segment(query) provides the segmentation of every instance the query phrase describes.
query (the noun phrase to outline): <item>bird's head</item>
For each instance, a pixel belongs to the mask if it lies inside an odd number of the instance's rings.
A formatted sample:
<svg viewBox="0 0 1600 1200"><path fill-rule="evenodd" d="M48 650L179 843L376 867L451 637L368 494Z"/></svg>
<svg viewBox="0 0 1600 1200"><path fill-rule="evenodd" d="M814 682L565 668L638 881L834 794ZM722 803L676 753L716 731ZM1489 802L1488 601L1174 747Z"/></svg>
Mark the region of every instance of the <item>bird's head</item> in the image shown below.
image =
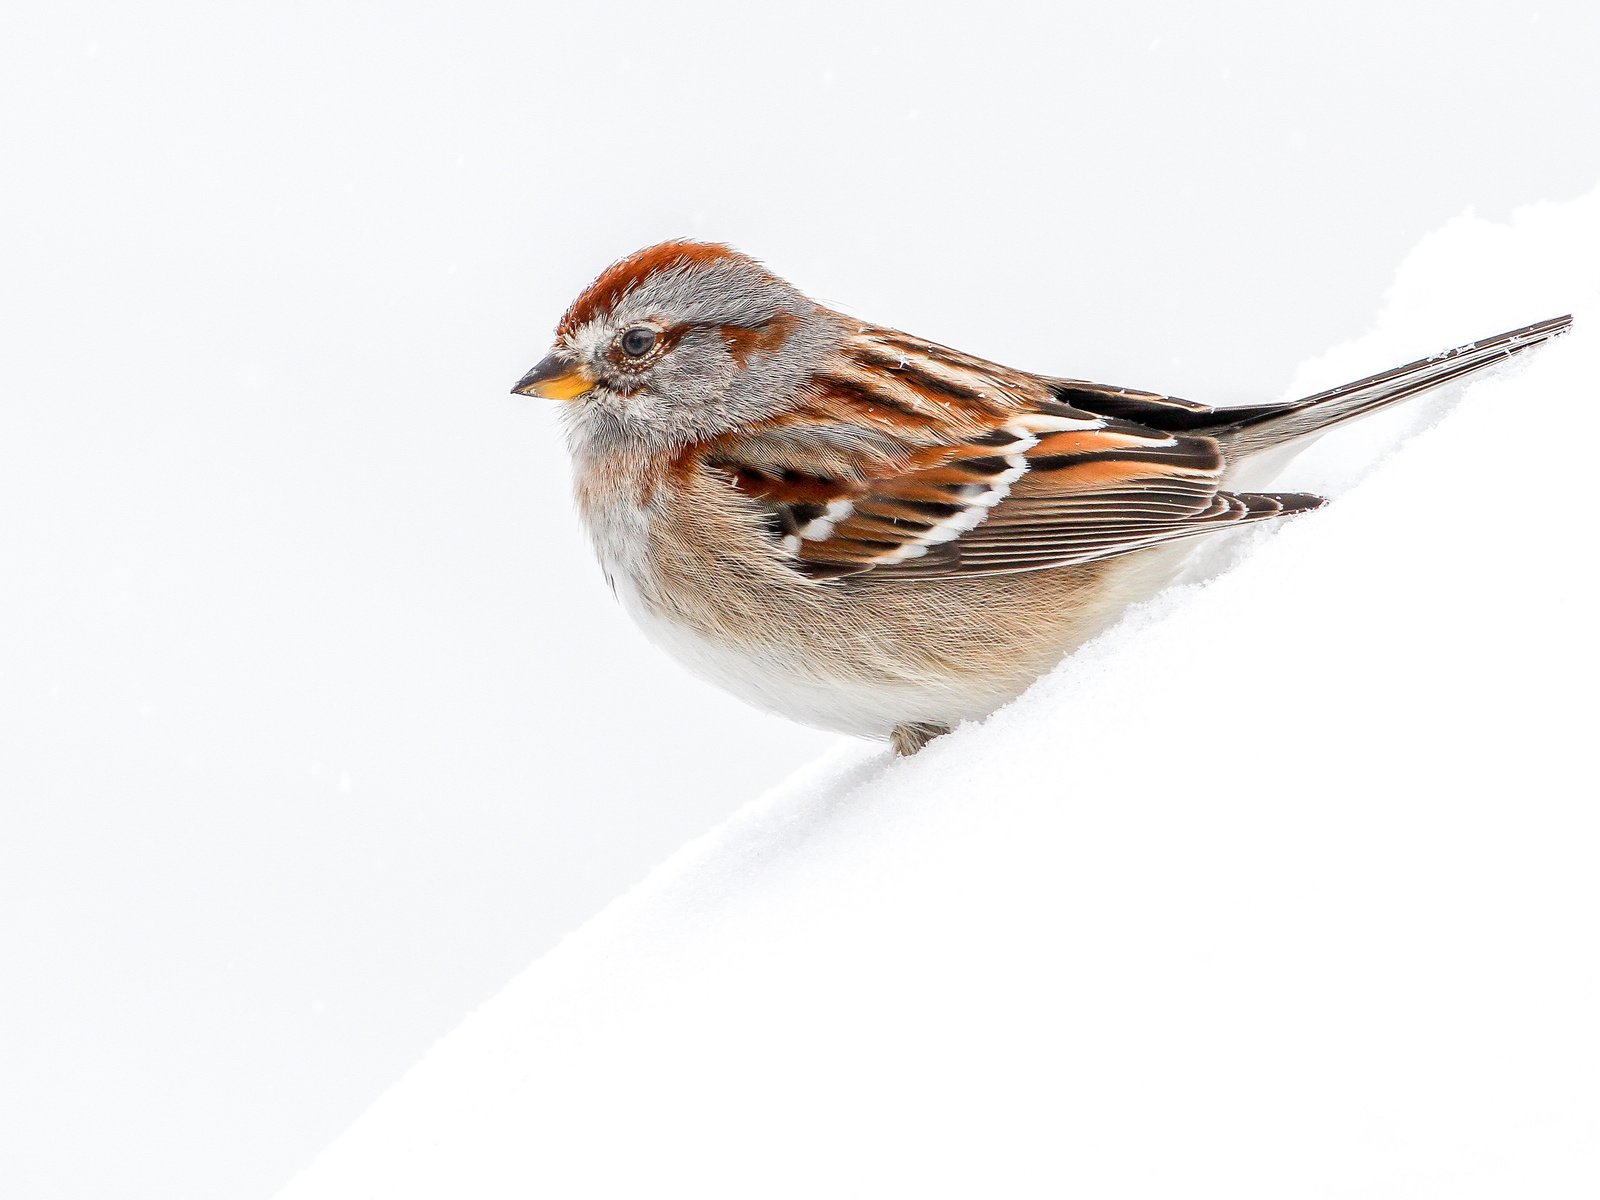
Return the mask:
<svg viewBox="0 0 1600 1200"><path fill-rule="evenodd" d="M646 248L608 267L572 304L558 325L552 350L512 391L567 402L576 427L667 445L707 438L790 408L820 359L838 343L837 318L747 256L723 245L675 240Z"/></svg>

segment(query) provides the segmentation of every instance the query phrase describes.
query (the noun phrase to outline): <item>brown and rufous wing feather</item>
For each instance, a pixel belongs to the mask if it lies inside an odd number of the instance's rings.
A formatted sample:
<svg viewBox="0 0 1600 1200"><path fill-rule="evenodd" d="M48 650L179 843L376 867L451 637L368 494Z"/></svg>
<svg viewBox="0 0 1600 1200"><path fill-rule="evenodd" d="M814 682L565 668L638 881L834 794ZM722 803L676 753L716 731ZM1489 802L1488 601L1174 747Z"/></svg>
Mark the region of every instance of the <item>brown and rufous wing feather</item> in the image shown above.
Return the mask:
<svg viewBox="0 0 1600 1200"><path fill-rule="evenodd" d="M893 331L865 327L823 367L801 405L781 419L723 436L701 450L704 465L722 472L758 506L795 569L816 578L935 578L1024 572L1090 561L1229 526L1317 507L1321 499L1301 494L1238 494L1224 491L1225 446L1202 428L1215 412L1172 398L1022 373ZM1166 415L1176 430L1150 423Z"/></svg>

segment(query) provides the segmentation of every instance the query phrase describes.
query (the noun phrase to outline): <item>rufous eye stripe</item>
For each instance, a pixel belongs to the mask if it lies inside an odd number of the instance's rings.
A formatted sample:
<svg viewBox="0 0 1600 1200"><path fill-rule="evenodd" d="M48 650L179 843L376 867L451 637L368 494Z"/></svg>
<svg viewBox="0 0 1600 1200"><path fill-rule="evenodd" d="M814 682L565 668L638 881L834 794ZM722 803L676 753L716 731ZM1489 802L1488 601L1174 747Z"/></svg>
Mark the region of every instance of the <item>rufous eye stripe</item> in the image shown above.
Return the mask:
<svg viewBox="0 0 1600 1200"><path fill-rule="evenodd" d="M720 326L720 334L736 366L742 370L748 366L753 356L774 354L784 346L798 324L798 319L790 313L781 313L765 325L752 327L727 325Z"/></svg>

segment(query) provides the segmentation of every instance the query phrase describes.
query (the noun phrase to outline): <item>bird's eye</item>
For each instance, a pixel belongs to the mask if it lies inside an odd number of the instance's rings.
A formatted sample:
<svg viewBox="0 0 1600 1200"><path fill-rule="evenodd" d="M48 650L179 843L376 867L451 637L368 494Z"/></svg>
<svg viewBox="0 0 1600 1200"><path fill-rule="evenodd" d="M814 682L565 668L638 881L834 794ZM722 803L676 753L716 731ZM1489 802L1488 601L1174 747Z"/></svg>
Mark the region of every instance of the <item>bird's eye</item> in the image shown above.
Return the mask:
<svg viewBox="0 0 1600 1200"><path fill-rule="evenodd" d="M626 331L620 341L621 348L625 355L635 358L643 357L655 346L658 336L655 330L645 327L637 327Z"/></svg>

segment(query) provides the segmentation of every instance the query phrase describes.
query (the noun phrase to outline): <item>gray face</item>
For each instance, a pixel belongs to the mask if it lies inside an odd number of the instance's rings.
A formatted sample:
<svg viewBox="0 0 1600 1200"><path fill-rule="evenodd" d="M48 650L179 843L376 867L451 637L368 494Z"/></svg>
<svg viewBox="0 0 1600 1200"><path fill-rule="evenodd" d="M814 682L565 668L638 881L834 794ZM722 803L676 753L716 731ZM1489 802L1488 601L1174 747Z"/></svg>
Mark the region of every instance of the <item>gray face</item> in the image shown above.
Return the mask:
<svg viewBox="0 0 1600 1200"><path fill-rule="evenodd" d="M838 318L741 255L704 262L686 262L651 272L605 307L561 335L555 351L583 365L597 381L593 389L567 407L574 451L593 452L622 440L659 447L682 445L791 408L822 357L839 344Z"/></svg>

